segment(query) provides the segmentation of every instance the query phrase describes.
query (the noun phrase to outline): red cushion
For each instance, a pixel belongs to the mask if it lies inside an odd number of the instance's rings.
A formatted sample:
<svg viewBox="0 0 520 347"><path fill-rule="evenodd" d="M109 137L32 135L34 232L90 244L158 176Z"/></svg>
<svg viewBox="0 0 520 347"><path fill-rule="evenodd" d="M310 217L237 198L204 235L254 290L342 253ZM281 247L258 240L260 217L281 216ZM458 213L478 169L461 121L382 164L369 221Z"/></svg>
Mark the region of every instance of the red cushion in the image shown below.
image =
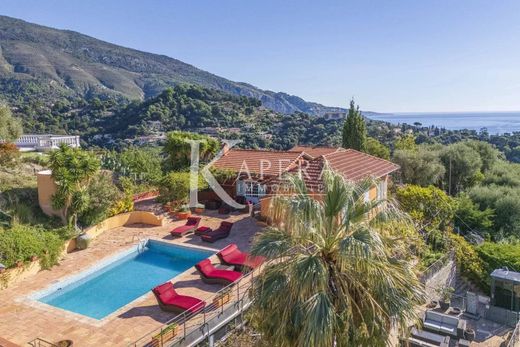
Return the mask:
<svg viewBox="0 0 520 347"><path fill-rule="evenodd" d="M185 225L177 227L172 230L171 229L171 234L182 234L188 231L193 230L194 230L194 227L189 225Z"/></svg>
<svg viewBox="0 0 520 347"><path fill-rule="evenodd" d="M166 282L166 283L160 285L153 288L153 291L158 295L160 295L169 291L171 291L175 292L173 286L174 285L170 282Z"/></svg>
<svg viewBox="0 0 520 347"><path fill-rule="evenodd" d="M222 249L218 254L220 255L224 262L234 265L243 265L248 267L255 268L262 264L265 260L265 258L260 256L250 256L247 252L242 252L237 248L236 244L232 244Z"/></svg>
<svg viewBox="0 0 520 347"><path fill-rule="evenodd" d="M226 262L230 264L234 264L243 265L247 258L247 254L240 252L236 252L234 253L229 255L225 257L223 257Z"/></svg>
<svg viewBox="0 0 520 347"><path fill-rule="evenodd" d="M220 270L216 269L212 271L211 271L208 277L213 278L223 279L228 281L230 282L234 282L239 279L242 275L240 272L229 270Z"/></svg>
<svg viewBox="0 0 520 347"><path fill-rule="evenodd" d="M206 275L208 274L215 269L213 265L211 263L209 259L205 259L196 264L196 267L202 274Z"/></svg>
<svg viewBox="0 0 520 347"><path fill-rule="evenodd" d="M229 256L234 253L238 250L238 248L236 244L231 244L220 250L219 254L225 257Z"/></svg>
<svg viewBox="0 0 520 347"><path fill-rule="evenodd" d="M233 223L224 221L222 221L218 229L220 231L230 231L233 226Z"/></svg>
<svg viewBox="0 0 520 347"><path fill-rule="evenodd" d="M194 297L181 295L177 295L177 296L170 298L168 301L162 302L167 305L171 305L179 307L185 310L189 310L191 312L196 312L203 308L205 306L205 302L199 299Z"/></svg>
<svg viewBox="0 0 520 347"><path fill-rule="evenodd" d="M158 296L160 301L163 303L165 303L167 302L176 296L176 295L173 291L169 290L171 291L167 291L163 293L162 293Z"/></svg>
<svg viewBox="0 0 520 347"><path fill-rule="evenodd" d="M186 225L188 225L192 226L197 225L200 221L201 218L199 217L189 217L186 223Z"/></svg>
<svg viewBox="0 0 520 347"><path fill-rule="evenodd" d="M203 226L200 227L196 230L199 232L208 232L213 230L209 227Z"/></svg>

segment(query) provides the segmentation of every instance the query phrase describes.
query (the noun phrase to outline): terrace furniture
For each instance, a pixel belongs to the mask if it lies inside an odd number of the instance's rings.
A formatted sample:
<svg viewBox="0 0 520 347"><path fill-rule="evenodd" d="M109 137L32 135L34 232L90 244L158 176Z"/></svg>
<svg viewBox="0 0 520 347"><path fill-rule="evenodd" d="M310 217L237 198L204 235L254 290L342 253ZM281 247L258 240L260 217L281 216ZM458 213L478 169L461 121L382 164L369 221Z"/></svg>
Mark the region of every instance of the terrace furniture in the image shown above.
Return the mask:
<svg viewBox="0 0 520 347"><path fill-rule="evenodd" d="M205 203L205 208L209 210L216 210L221 206L221 202L219 201L214 200L210 200Z"/></svg>
<svg viewBox="0 0 520 347"><path fill-rule="evenodd" d="M205 283L212 284L221 284L226 285L234 282L238 280L242 276L241 272L229 270L220 270L215 268L208 258L201 261L195 265L196 269L200 272L201 278Z"/></svg>
<svg viewBox="0 0 520 347"><path fill-rule="evenodd" d="M231 230L233 226L233 223L229 222L223 221L217 229L210 232L204 233L200 235L201 239L204 241L213 243L214 242L220 239L227 238L225 237L229 236Z"/></svg>
<svg viewBox="0 0 520 347"><path fill-rule="evenodd" d="M253 205L251 201L248 201L246 197L242 196L237 196L235 199L236 202L245 206L244 208L240 210L240 212L245 213L251 213L252 207Z"/></svg>
<svg viewBox="0 0 520 347"><path fill-rule="evenodd" d="M409 346L414 347L431 347L435 346L444 347L449 347L450 341L450 336L444 336L430 332L425 331L416 329L417 328L412 328L410 336L407 340Z"/></svg>
<svg viewBox="0 0 520 347"><path fill-rule="evenodd" d="M475 330L471 328L466 328L464 332L464 339L471 341L473 341L475 338L475 334L476 336Z"/></svg>
<svg viewBox="0 0 520 347"><path fill-rule="evenodd" d="M175 228L170 231L171 235L175 237L180 237L188 233L193 232L197 229L201 219L200 217L189 217L186 222L185 225L180 226Z"/></svg>
<svg viewBox="0 0 520 347"><path fill-rule="evenodd" d="M434 332L461 338L464 337L464 332L466 328L466 321L462 319L433 311L426 311L423 320L423 329Z"/></svg>
<svg viewBox="0 0 520 347"><path fill-rule="evenodd" d="M198 227L195 231L195 235L201 236L202 235L213 231L213 229L205 226L200 226L202 227Z"/></svg>
<svg viewBox="0 0 520 347"><path fill-rule="evenodd" d="M205 307L205 302L197 298L190 296L181 295L176 292L172 283L171 282L167 282L151 289L155 296L161 309L167 311L178 313L182 313L187 311L190 313L195 313L201 310Z"/></svg>
<svg viewBox="0 0 520 347"><path fill-rule="evenodd" d="M229 214L231 211L231 207L230 207L226 204L224 204L219 208L218 213L221 214Z"/></svg>
<svg viewBox="0 0 520 347"><path fill-rule="evenodd" d="M233 265L242 270L254 269L259 266L265 261L265 257L257 256L251 256L247 253L243 252L239 250L236 244L230 244L218 252L217 255L223 264Z"/></svg>

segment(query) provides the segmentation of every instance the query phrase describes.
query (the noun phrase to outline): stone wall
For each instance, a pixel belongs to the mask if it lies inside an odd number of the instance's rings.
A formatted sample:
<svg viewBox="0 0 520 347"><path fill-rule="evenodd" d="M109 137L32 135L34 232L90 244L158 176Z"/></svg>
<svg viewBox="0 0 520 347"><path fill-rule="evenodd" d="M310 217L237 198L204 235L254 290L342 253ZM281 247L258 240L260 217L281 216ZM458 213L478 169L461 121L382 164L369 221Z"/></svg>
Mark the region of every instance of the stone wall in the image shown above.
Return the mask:
<svg viewBox="0 0 520 347"><path fill-rule="evenodd" d="M429 300L438 300L440 295L436 292L440 288L451 287L455 287L457 267L455 262L453 258L449 258L447 262L437 271L433 274L427 279L423 281L425 286L426 294Z"/></svg>
<svg viewBox="0 0 520 347"><path fill-rule="evenodd" d="M163 226L163 218L155 215L152 213L144 211L133 211L126 213L120 214L109 218L98 224L89 228L85 229L84 233L94 238L107 230L116 228L127 225L138 224L145 224L157 226Z"/></svg>

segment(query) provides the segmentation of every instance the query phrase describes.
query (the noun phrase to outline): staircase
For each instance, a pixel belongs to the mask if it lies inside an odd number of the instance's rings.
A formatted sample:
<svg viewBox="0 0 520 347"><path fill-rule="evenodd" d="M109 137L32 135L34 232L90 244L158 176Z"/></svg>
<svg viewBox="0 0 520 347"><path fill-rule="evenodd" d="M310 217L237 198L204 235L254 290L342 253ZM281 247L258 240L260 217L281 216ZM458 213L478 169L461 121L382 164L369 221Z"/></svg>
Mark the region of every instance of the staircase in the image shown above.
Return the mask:
<svg viewBox="0 0 520 347"><path fill-rule="evenodd" d="M465 296L466 292L469 291L479 295L486 296L486 294L481 291L476 285L472 283L468 280L463 277L458 269L455 278L455 282L454 286L453 286L455 290L454 294L457 296Z"/></svg>

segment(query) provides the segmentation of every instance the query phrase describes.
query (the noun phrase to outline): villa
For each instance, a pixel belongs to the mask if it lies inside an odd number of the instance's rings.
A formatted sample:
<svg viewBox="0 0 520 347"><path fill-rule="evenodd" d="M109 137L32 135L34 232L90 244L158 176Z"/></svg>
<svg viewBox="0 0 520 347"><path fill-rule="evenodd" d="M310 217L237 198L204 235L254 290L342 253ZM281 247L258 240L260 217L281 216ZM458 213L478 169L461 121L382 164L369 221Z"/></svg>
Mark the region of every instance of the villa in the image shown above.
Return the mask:
<svg viewBox="0 0 520 347"><path fill-rule="evenodd" d="M261 213L265 217L267 213L266 207L271 196L283 193L286 187L285 175L300 175L311 193L319 194L322 185L321 176L325 165L348 180L354 182L369 178L374 180L374 185L365 193L364 200L386 199L390 175L399 169L399 166L389 161L361 152L351 149L328 147L296 146L287 151L281 151L234 149L224 150L224 155L213 164L215 168L230 170L236 173L238 178L225 187L228 193L235 198L242 197L255 204L261 203L262 209Z"/></svg>
<svg viewBox="0 0 520 347"><path fill-rule="evenodd" d="M20 138L16 140L15 145L22 151L49 151L57 148L61 144L65 144L71 147L76 148L80 147L80 136L57 135L45 134L46 135L30 134L23 134Z"/></svg>

